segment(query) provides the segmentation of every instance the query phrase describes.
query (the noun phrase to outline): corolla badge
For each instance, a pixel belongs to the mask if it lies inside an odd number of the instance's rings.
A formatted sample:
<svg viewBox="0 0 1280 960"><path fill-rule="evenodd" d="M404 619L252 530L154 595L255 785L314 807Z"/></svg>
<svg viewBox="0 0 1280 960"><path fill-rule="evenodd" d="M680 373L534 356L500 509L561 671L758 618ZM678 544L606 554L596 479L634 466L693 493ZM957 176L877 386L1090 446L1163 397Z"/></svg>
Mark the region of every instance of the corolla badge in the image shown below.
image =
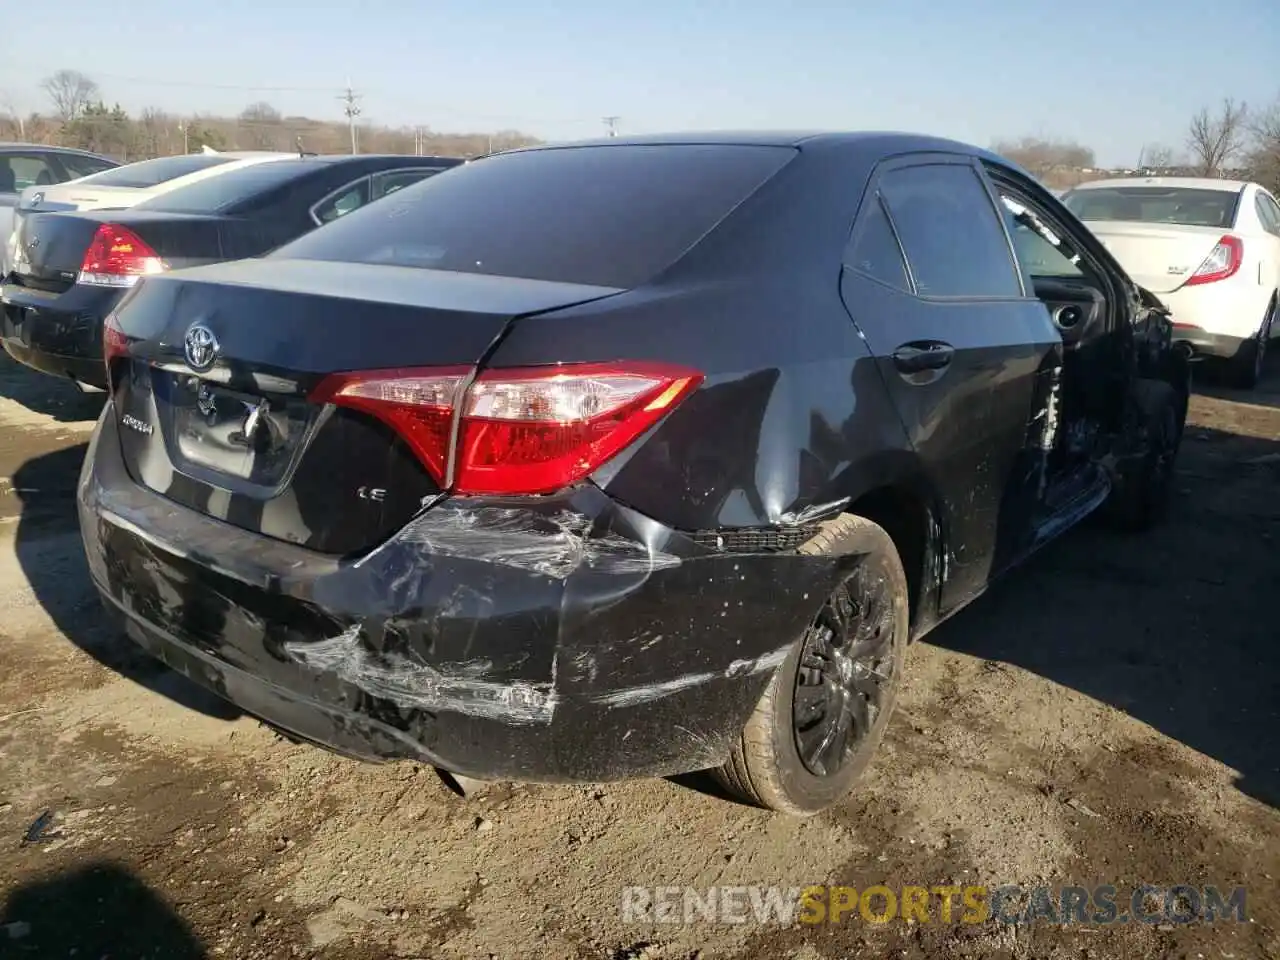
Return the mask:
<svg viewBox="0 0 1280 960"><path fill-rule="evenodd" d="M206 326L196 322L187 331L184 338L184 350L186 362L191 369L197 372L204 372L211 368L218 357L220 346L213 332Z"/></svg>

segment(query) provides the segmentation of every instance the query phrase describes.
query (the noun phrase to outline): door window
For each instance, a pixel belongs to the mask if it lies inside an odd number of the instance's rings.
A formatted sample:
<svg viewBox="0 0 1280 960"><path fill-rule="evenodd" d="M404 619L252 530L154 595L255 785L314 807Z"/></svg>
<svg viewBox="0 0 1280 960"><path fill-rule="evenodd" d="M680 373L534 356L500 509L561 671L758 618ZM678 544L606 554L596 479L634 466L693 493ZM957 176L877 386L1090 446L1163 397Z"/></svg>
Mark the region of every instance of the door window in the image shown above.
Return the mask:
<svg viewBox="0 0 1280 960"><path fill-rule="evenodd" d="M903 291L910 292L910 285L901 248L891 226L878 193L868 199L866 211L861 218L855 234L855 239L847 260L849 266L868 277Z"/></svg>
<svg viewBox="0 0 1280 960"><path fill-rule="evenodd" d="M61 178L47 157L41 154L0 153L0 192L16 193L35 185L49 185L59 182Z"/></svg>
<svg viewBox="0 0 1280 960"><path fill-rule="evenodd" d="M918 295L926 297L999 298L1023 297L1022 286L1001 221L983 182L971 167L960 164L930 164L894 169L882 178L880 189L902 245Z"/></svg>
<svg viewBox="0 0 1280 960"><path fill-rule="evenodd" d="M437 168L418 168L412 169L389 171L373 175L372 181L372 199L376 200L441 171Z"/></svg>
<svg viewBox="0 0 1280 960"><path fill-rule="evenodd" d="M1074 251L1064 245L1061 238L1017 200L1002 194L1001 201L1006 213L1011 236L1019 265L1032 277L1080 277L1084 275Z"/></svg>
<svg viewBox="0 0 1280 960"><path fill-rule="evenodd" d="M1259 217L1265 230L1273 235L1280 236L1280 207L1273 198L1267 194L1260 192L1255 195L1255 203Z"/></svg>
<svg viewBox="0 0 1280 960"><path fill-rule="evenodd" d="M312 210L312 215L319 224L329 223L348 214L370 202L370 179L366 177L340 189L316 205Z"/></svg>

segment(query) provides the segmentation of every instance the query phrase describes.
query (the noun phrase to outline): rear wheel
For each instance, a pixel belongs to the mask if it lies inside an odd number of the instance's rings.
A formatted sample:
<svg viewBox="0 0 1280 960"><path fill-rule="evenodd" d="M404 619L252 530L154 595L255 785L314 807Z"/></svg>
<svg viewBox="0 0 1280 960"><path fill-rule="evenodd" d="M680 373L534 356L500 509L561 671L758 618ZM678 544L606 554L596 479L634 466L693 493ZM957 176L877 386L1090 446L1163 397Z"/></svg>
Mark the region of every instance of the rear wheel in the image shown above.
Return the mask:
<svg viewBox="0 0 1280 960"><path fill-rule="evenodd" d="M1231 379L1236 386L1246 389L1253 389L1262 377L1277 309L1277 301L1273 299L1269 305L1260 330L1254 338L1246 342L1231 362Z"/></svg>
<svg viewBox="0 0 1280 960"><path fill-rule="evenodd" d="M883 737L899 688L909 631L908 586L900 558L890 537L881 527L862 517L843 515L830 522L799 551L810 555L859 557L843 575L771 681L726 763L714 773L727 790L749 803L793 815L810 816L830 806L846 794L865 769Z"/></svg>

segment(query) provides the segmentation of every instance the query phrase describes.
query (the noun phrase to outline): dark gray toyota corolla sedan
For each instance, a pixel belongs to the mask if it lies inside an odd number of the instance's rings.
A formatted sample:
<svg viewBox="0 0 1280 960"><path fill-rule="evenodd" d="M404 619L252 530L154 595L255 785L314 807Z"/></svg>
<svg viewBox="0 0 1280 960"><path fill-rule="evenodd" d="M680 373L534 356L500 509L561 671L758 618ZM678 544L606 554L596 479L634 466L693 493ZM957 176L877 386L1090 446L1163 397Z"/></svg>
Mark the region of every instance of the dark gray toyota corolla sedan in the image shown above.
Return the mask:
<svg viewBox="0 0 1280 960"><path fill-rule="evenodd" d="M1152 524L1162 511L1187 409L1187 365L1171 350L1169 315L1039 183L1000 158L957 142L897 134L748 135L623 138L499 154L447 171L261 257L144 278L110 318L105 343L111 393L84 464L78 504L93 580L132 638L176 669L290 734L364 759L410 757L478 779L601 780L711 768L744 799L798 815L823 810L847 793L882 737L902 677L905 648L1050 539L1100 507L1131 528Z"/></svg>

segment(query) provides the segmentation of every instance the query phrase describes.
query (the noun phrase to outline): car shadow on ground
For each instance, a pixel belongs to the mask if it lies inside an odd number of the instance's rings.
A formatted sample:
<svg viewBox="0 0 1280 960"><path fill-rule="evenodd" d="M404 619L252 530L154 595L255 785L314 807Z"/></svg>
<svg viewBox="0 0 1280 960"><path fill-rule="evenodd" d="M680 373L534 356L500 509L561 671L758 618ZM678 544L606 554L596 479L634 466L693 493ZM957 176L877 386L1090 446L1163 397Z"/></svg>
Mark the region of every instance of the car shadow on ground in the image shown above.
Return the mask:
<svg viewBox="0 0 1280 960"><path fill-rule="evenodd" d="M1195 362L1192 366L1195 392L1203 396L1250 405L1280 409L1280 341L1276 341L1266 360L1266 370L1262 381L1254 388L1244 389L1233 386L1230 381L1228 371L1223 367L1207 361Z"/></svg>
<svg viewBox="0 0 1280 960"><path fill-rule="evenodd" d="M163 899L127 868L110 862L98 862L10 887L0 910L0 953L7 957L55 958L162 957L172 960L203 960L209 954L189 927Z"/></svg>
<svg viewBox="0 0 1280 960"><path fill-rule="evenodd" d="M69 640L106 667L182 705L217 719L234 720L242 714L232 705L161 664L132 643L104 611L91 580L78 529L75 502L76 487L87 444L81 443L27 460L13 474L14 493L23 501L15 538L16 556L35 596L61 633Z"/></svg>
<svg viewBox="0 0 1280 960"><path fill-rule="evenodd" d="M84 392L72 382L36 372L15 361L0 349L0 395L15 401L32 412L48 416L60 422L96 421L105 401L105 392Z"/></svg>
<svg viewBox="0 0 1280 960"><path fill-rule="evenodd" d="M1139 535L1116 533L1101 522L1089 522L1062 538L927 637L927 643L987 660L1015 665L1115 708L1236 771L1238 790L1280 809L1280 649L1276 596L1280 594L1280 441L1190 425L1180 456L1171 513L1160 527ZM1078 736L1085 741L1095 734L1082 728Z"/></svg>

